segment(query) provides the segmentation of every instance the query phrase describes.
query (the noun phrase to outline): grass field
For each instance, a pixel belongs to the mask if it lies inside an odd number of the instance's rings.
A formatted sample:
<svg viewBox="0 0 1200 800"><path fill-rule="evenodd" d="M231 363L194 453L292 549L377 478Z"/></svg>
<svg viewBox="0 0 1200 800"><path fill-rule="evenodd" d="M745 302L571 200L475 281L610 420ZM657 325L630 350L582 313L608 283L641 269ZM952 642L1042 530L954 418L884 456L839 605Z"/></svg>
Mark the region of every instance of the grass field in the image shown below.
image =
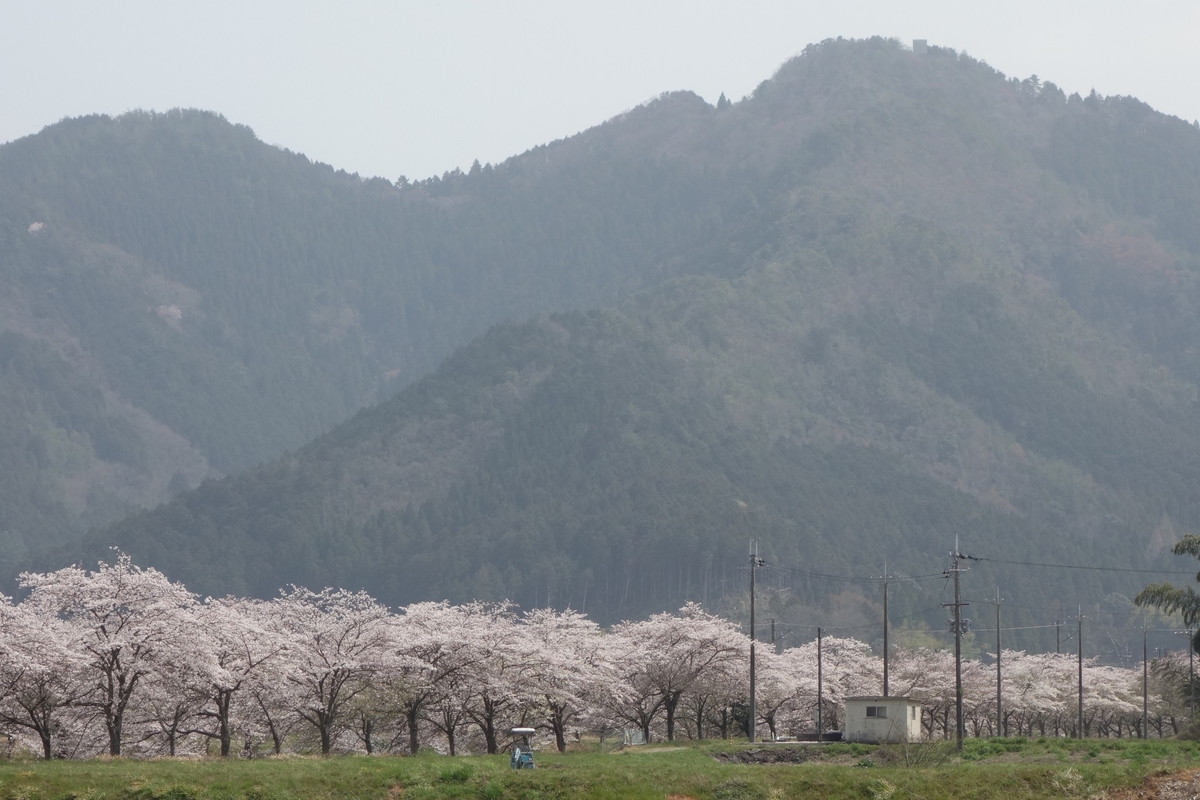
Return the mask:
<svg viewBox="0 0 1200 800"><path fill-rule="evenodd" d="M784 756L800 759L799 763L732 763L718 758L780 757L778 746L753 748L743 743L709 743L679 747L651 746L614 752L538 753L538 770L513 772L506 756L285 758L246 761L182 760L0 761L0 800L76 800L110 798L145 800L323 800L327 798L429 800L445 798L603 800L770 800L776 798L960 799L1095 798L1116 787L1135 786L1154 773L1200 767L1200 747L1196 742L1119 740L1107 741L997 739L968 741L961 756L944 744L883 748L847 745L793 746Z"/></svg>

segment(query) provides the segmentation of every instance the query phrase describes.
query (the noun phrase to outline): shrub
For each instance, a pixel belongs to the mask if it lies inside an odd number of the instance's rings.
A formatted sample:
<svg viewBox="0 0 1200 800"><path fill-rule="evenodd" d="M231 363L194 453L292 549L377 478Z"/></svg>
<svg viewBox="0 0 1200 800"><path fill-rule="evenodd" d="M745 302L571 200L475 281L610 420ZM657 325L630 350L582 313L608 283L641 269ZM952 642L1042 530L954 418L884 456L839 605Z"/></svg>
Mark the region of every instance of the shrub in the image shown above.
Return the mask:
<svg viewBox="0 0 1200 800"><path fill-rule="evenodd" d="M438 775L438 781L444 783L464 783L468 781L473 774L473 767L465 763L461 763L443 770Z"/></svg>
<svg viewBox="0 0 1200 800"><path fill-rule="evenodd" d="M945 740L924 740L915 742L898 743L883 745L876 750L874 757L878 764L889 766L916 767L930 767L944 765L956 752L955 742Z"/></svg>

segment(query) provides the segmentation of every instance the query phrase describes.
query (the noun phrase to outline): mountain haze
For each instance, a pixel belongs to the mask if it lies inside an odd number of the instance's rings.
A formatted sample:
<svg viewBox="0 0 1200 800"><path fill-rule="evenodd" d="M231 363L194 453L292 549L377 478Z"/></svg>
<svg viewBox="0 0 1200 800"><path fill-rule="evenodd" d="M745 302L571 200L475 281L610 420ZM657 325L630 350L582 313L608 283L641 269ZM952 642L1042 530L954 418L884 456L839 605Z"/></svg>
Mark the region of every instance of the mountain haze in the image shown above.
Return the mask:
<svg viewBox="0 0 1200 800"><path fill-rule="evenodd" d="M0 149L0 278L5 288L0 360L10 401L0 425L0 465L7 482L0 558L15 564L39 544L69 542L89 526L113 519L213 477L273 458L428 372L452 351L496 322L554 309L593 306L687 269L677 256L718 235L731 200L700 192L700 174L662 181L651 158L592 157L583 182L571 164L546 171L542 153L400 187L380 179L361 179L263 144L248 130L203 111L69 119Z"/></svg>
<svg viewBox="0 0 1200 800"><path fill-rule="evenodd" d="M169 462L195 490L57 550L58 557L100 557L112 543L201 591L269 594L287 582L367 588L386 602L473 597L575 607L606 621L700 600L714 606L744 594L745 541L758 536L774 569L770 607L783 618L873 623L878 589L867 582L822 582L819 575L937 574L954 542L984 558L972 579L1021 598L1016 617L1045 622L1079 606L1116 614L1148 575L1009 567L1007 563L1171 567L1169 545L1200 526L1199 315L1200 130L1129 98L1071 97L1035 78L1016 80L945 48L918 55L889 40L836 41L810 47L744 100L718 110L690 93L671 93L589 131L490 167L401 187L337 173L256 142L250 132L200 112L70 121L0 150L2 185L16 276L53 282L52 302L30 287L8 326L10 372L50 370L92 415L50 417L59 440L87 431L93 462L77 455L81 471L116 465L160 477ZM916 590L895 593L894 616L933 625L945 598ZM110 330L85 298L131 293ZM352 410L408 386L301 448L300 443ZM231 479L215 476L299 447ZM132 157L161 139L162 159Z"/></svg>

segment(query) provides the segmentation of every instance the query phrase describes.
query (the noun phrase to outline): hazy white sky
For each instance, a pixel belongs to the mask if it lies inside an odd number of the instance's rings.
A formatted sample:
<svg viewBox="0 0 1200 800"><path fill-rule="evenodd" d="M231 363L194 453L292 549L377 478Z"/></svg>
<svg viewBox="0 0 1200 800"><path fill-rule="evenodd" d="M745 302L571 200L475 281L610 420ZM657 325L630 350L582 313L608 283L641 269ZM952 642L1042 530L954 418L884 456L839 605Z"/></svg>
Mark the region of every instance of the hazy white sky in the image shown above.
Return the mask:
<svg viewBox="0 0 1200 800"><path fill-rule="evenodd" d="M0 143L31 134L64 117L138 109L204 108L253 128L261 139L364 176L420 178L479 161L495 163L542 143L577 133L668 90L690 89L713 103L721 92L737 101L810 43L833 37L891 36L909 44L914 37L969 53L1012 77L1036 74L1069 92L1137 96L1159 110L1191 121L1200 118L1200 0L992 0L986 4L972 0L844 0L634 1L620 0L421 0L186 0L0 0Z"/></svg>

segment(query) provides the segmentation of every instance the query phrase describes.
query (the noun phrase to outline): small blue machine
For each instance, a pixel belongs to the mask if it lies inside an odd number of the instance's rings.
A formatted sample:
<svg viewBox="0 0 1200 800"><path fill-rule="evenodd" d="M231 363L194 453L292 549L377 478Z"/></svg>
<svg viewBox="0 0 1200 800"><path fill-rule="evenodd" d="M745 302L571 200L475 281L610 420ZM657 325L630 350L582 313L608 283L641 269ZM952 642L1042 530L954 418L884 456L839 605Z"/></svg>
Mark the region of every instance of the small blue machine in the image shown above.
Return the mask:
<svg viewBox="0 0 1200 800"><path fill-rule="evenodd" d="M512 769L531 769L535 768L532 748L529 743L529 736L536 732L534 728L513 728L511 732L514 738L514 742L510 762Z"/></svg>

